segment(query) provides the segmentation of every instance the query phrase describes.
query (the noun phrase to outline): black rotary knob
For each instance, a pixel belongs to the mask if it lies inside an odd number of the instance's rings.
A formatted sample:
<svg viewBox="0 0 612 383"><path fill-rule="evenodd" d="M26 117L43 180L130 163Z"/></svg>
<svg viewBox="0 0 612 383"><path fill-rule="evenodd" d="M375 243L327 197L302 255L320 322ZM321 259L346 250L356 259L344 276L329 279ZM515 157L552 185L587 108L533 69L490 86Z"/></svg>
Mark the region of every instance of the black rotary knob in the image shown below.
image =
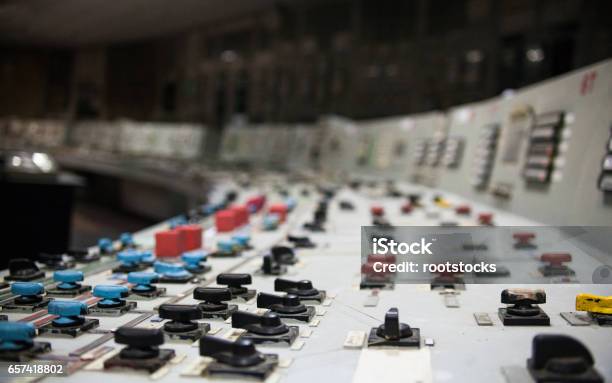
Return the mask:
<svg viewBox="0 0 612 383"><path fill-rule="evenodd" d="M390 308L386 314L384 323L379 326L377 330L377 335L382 338L390 340L397 340L408 337L412 336L413 332L409 325L399 321L399 313L397 308Z"/></svg>

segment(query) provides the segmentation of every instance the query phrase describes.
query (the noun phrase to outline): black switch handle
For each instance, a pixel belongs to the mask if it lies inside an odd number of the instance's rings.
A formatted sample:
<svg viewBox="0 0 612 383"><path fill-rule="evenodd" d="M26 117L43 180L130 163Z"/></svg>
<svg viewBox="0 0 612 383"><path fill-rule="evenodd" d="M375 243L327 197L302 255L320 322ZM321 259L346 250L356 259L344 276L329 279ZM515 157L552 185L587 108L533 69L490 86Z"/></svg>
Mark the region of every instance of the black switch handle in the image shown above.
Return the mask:
<svg viewBox="0 0 612 383"><path fill-rule="evenodd" d="M546 294L544 290L538 289L504 289L501 294L501 303L508 304L517 304L522 305L541 304L546 303Z"/></svg>
<svg viewBox="0 0 612 383"><path fill-rule="evenodd" d="M532 355L528 362L529 366L536 369L544 369L561 374L574 374L581 373L594 365L594 360L592 354L581 342L574 338L566 335L550 334L539 334L534 337L532 344Z"/></svg>
<svg viewBox="0 0 612 383"><path fill-rule="evenodd" d="M234 342L222 338L205 335L200 340L200 355L213 358L219 362L238 367L247 367L256 365L265 361L265 357L257 351L252 341L245 339L239 339Z"/></svg>
<svg viewBox="0 0 612 383"><path fill-rule="evenodd" d="M179 322L190 322L202 318L202 311L195 305L167 304L162 304L159 308L159 317L164 319L168 319Z"/></svg>
<svg viewBox="0 0 612 383"><path fill-rule="evenodd" d="M226 285L232 287L239 287L242 285L248 285L252 283L252 278L250 274L242 273L222 273L217 276L216 282L220 285Z"/></svg>
<svg viewBox="0 0 612 383"><path fill-rule="evenodd" d="M285 307L294 306L301 306L298 296L292 294L288 294L283 296L279 295L264 293L259 293L257 297L257 308L269 308L274 305L287 306Z"/></svg>
<svg viewBox="0 0 612 383"><path fill-rule="evenodd" d="M199 287L197 287L193 293L193 297L195 300L199 300L214 303L220 303L224 301L228 301L232 299L231 292L229 288L200 287Z"/></svg>
<svg viewBox="0 0 612 383"><path fill-rule="evenodd" d="M274 283L274 287L275 291L281 291L286 292L293 289L298 290L312 290L313 288L312 282L309 280L305 280L295 281L281 278L277 278Z"/></svg>

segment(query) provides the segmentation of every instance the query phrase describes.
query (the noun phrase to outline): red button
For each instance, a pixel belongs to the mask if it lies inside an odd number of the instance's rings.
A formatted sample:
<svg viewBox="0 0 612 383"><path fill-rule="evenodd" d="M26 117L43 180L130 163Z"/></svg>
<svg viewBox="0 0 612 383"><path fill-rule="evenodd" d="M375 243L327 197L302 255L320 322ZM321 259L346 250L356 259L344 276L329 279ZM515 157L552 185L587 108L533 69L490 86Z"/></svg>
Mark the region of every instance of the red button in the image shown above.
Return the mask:
<svg viewBox="0 0 612 383"><path fill-rule="evenodd" d="M238 226L236 220L236 213L231 210L227 209L219 211L215 214L215 222L216 228L218 232L229 232L233 230Z"/></svg>
<svg viewBox="0 0 612 383"><path fill-rule="evenodd" d="M234 211L236 213L237 223L239 225L245 225L249 223L249 211L247 206L245 205L235 205L230 208L230 210Z"/></svg>
<svg viewBox="0 0 612 383"><path fill-rule="evenodd" d="M194 225L184 225L177 228L177 229L182 236L183 242L183 251L188 251L202 248L202 227L198 225L192 224Z"/></svg>
<svg viewBox="0 0 612 383"><path fill-rule="evenodd" d="M269 207L268 212L272 214L276 214L280 217L280 222L285 222L287 214L287 206L284 204L274 204Z"/></svg>
<svg viewBox="0 0 612 383"><path fill-rule="evenodd" d="M480 213L478 216L478 220L481 224L485 225L489 225L492 223L493 215L492 213Z"/></svg>
<svg viewBox="0 0 612 383"><path fill-rule="evenodd" d="M513 238L519 242L523 243L527 243L534 239L535 237L535 233L529 232L518 232L513 234Z"/></svg>
<svg viewBox="0 0 612 383"><path fill-rule="evenodd" d="M412 203L408 202L403 205L402 205L401 209L402 213L407 214L411 213L413 209Z"/></svg>
<svg viewBox="0 0 612 383"><path fill-rule="evenodd" d="M155 253L157 257L176 257L184 252L184 235L177 229L172 229L155 233Z"/></svg>
<svg viewBox="0 0 612 383"><path fill-rule="evenodd" d="M257 212L261 210L265 204L266 200L266 199L265 195L260 195L248 199L246 204L249 209L253 212Z"/></svg>
<svg viewBox="0 0 612 383"><path fill-rule="evenodd" d="M467 215L471 214L471 207L468 205L461 205L457 207L456 208L455 210L457 214L463 215Z"/></svg>
<svg viewBox="0 0 612 383"><path fill-rule="evenodd" d="M371 214L375 216L380 216L384 215L384 208L381 206L376 205L371 207Z"/></svg>
<svg viewBox="0 0 612 383"><path fill-rule="evenodd" d="M547 262L552 266L560 266L565 262L571 262L572 258L571 254L567 253L545 253L539 258L543 262Z"/></svg>

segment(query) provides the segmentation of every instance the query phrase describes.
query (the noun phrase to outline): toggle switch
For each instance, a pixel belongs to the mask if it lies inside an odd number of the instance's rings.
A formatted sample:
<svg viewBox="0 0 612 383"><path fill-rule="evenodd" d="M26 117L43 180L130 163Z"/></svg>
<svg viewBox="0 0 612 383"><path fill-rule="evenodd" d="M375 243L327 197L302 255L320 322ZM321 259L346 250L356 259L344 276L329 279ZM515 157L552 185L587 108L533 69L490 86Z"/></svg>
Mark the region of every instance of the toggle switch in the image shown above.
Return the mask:
<svg viewBox="0 0 612 383"><path fill-rule="evenodd" d="M210 331L210 325L206 323L199 323L194 321L202 319L202 311L195 305L167 304L159 305L158 313L160 318L170 320L163 325L163 330L167 338L171 340L184 341L192 343L200 339L200 337Z"/></svg>
<svg viewBox="0 0 612 383"><path fill-rule="evenodd" d="M115 343L127 345L118 354L104 361L104 369L110 369L117 368L124 369L143 370L151 374L160 369L175 357L175 351L171 349L162 349L158 348L164 343L164 334L162 330L158 329L150 329L131 327L119 327L115 333Z"/></svg>
<svg viewBox="0 0 612 383"><path fill-rule="evenodd" d="M46 268L54 270L63 270L68 269L74 267L74 262L67 254L61 253L40 253L38 257L38 261L43 264L44 264Z"/></svg>
<svg viewBox="0 0 612 383"><path fill-rule="evenodd" d="M310 238L306 236L300 236L288 235L287 237L287 241L291 242L296 248L316 248L316 243L312 242Z"/></svg>
<svg viewBox="0 0 612 383"><path fill-rule="evenodd" d="M340 210L348 211L352 211L355 210L355 206L354 205L351 201L346 200L342 200L340 201L339 202L339 206Z"/></svg>
<svg viewBox="0 0 612 383"><path fill-rule="evenodd" d="M232 328L240 328L248 331L241 335L239 339L247 339L256 344L279 343L284 343L287 345L291 345L299 335L299 326L289 326L283 323L278 315L270 312L260 315L243 311L237 311L232 314Z"/></svg>
<svg viewBox="0 0 612 383"><path fill-rule="evenodd" d="M368 347L378 347L382 346L391 347L413 347L420 348L420 329L416 328L411 328L408 324L400 322L399 317L399 313L397 308L390 308L385 315L384 323L377 327L371 328L368 340Z"/></svg>
<svg viewBox="0 0 612 383"><path fill-rule="evenodd" d="M7 281L31 281L44 278L45 275L44 272L39 269L34 262L29 259L25 258L16 258L9 260L8 266L9 275L4 278Z"/></svg>
<svg viewBox="0 0 612 383"><path fill-rule="evenodd" d="M540 289L504 289L501 294L501 303L508 304L507 308L498 308L498 314L503 324L507 326L550 326L550 317L537 305L546 303L546 293Z"/></svg>
<svg viewBox="0 0 612 383"><path fill-rule="evenodd" d="M202 311L202 318L209 319L220 318L224 320L230 317L233 312L237 311L238 307L237 305L224 303L231 300L232 300L232 294L229 288L197 287L193 292L193 298L199 301L203 301L198 304L198 308Z"/></svg>
<svg viewBox="0 0 612 383"><path fill-rule="evenodd" d="M226 377L258 379L263 381L274 372L278 365L278 356L275 354L264 354L256 350L252 341L245 339L240 339L232 341L217 337L205 335L200 339L200 356L207 357L214 359L205 368L202 372L203 375Z"/></svg>
<svg viewBox="0 0 612 383"><path fill-rule="evenodd" d="M550 382L561 383L603 383L604 379L594 367L595 363L593 356L583 343L576 339L567 335L555 334L538 334L533 338L532 345L532 352L531 356L527 361L527 368L535 383L546 383Z"/></svg>
<svg viewBox="0 0 612 383"><path fill-rule="evenodd" d="M299 296L293 294L279 295L264 293L259 293L257 296L257 308L266 308L277 314L281 319L294 320L301 322L309 322L314 318L316 311L313 306L306 306L300 302Z"/></svg>
<svg viewBox="0 0 612 383"><path fill-rule="evenodd" d="M298 261L298 260L293 249L289 247L285 246L274 246L269 250L276 262L277 262L283 265L295 265Z"/></svg>
<svg viewBox="0 0 612 383"><path fill-rule="evenodd" d="M276 261L276 260L270 253L262 255L262 265L260 269L260 272L265 275L272 275L277 276L285 274L287 271L287 267L283 265Z"/></svg>
<svg viewBox="0 0 612 383"><path fill-rule="evenodd" d="M242 273L222 273L217 275L216 282L219 285L224 285L228 287L232 295L232 299L242 300L246 302L255 297L256 291L242 286L252 284L252 278L250 274Z"/></svg>
<svg viewBox="0 0 612 383"><path fill-rule="evenodd" d="M590 318L591 318L600 325L607 326L612 325L612 296L600 296L589 294L578 294L576 297L576 301L575 306L577 311L583 311L587 312Z"/></svg>
<svg viewBox="0 0 612 383"><path fill-rule="evenodd" d="M274 283L274 290L280 292L284 292L288 294L292 294L298 296L298 297L302 303L322 303L326 297L326 292L315 288L310 280L303 280L295 281L281 278L277 278Z"/></svg>

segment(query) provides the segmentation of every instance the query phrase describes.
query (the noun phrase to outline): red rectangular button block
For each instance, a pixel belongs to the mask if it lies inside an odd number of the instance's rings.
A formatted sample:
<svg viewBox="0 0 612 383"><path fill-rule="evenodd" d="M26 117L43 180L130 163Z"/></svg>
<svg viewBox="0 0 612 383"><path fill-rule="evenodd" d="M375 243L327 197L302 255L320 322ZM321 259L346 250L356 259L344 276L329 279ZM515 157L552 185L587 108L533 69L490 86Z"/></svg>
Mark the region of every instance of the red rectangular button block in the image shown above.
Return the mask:
<svg viewBox="0 0 612 383"><path fill-rule="evenodd" d="M218 232L229 232L235 229L239 225L237 222L236 212L230 209L227 209L219 211L215 214L215 222L216 228Z"/></svg>
<svg viewBox="0 0 612 383"><path fill-rule="evenodd" d="M230 210L234 211L236 215L237 226L238 225L245 225L249 223L249 210L247 206L245 205L235 205L230 208Z"/></svg>
<svg viewBox="0 0 612 383"><path fill-rule="evenodd" d="M253 212L259 212L264 206L266 202L266 196L264 195L260 195L251 198L247 200L246 206Z"/></svg>
<svg viewBox="0 0 612 383"><path fill-rule="evenodd" d="M194 250L202 248L202 226L193 224L191 225L184 225L177 228L177 229L182 236L183 244L183 251L187 251Z"/></svg>
<svg viewBox="0 0 612 383"><path fill-rule="evenodd" d="M176 257L184 252L184 235L177 229L172 229L155 233L155 253L157 257Z"/></svg>
<svg viewBox="0 0 612 383"><path fill-rule="evenodd" d="M471 209L469 205L459 205L461 206L457 206L455 210L456 212L456 214L463 215L467 215L471 214Z"/></svg>
<svg viewBox="0 0 612 383"><path fill-rule="evenodd" d="M278 203L280 204L274 204L269 207L268 212L268 213L272 214L276 214L280 217L280 222L285 222L288 210L286 204L282 204Z"/></svg>

